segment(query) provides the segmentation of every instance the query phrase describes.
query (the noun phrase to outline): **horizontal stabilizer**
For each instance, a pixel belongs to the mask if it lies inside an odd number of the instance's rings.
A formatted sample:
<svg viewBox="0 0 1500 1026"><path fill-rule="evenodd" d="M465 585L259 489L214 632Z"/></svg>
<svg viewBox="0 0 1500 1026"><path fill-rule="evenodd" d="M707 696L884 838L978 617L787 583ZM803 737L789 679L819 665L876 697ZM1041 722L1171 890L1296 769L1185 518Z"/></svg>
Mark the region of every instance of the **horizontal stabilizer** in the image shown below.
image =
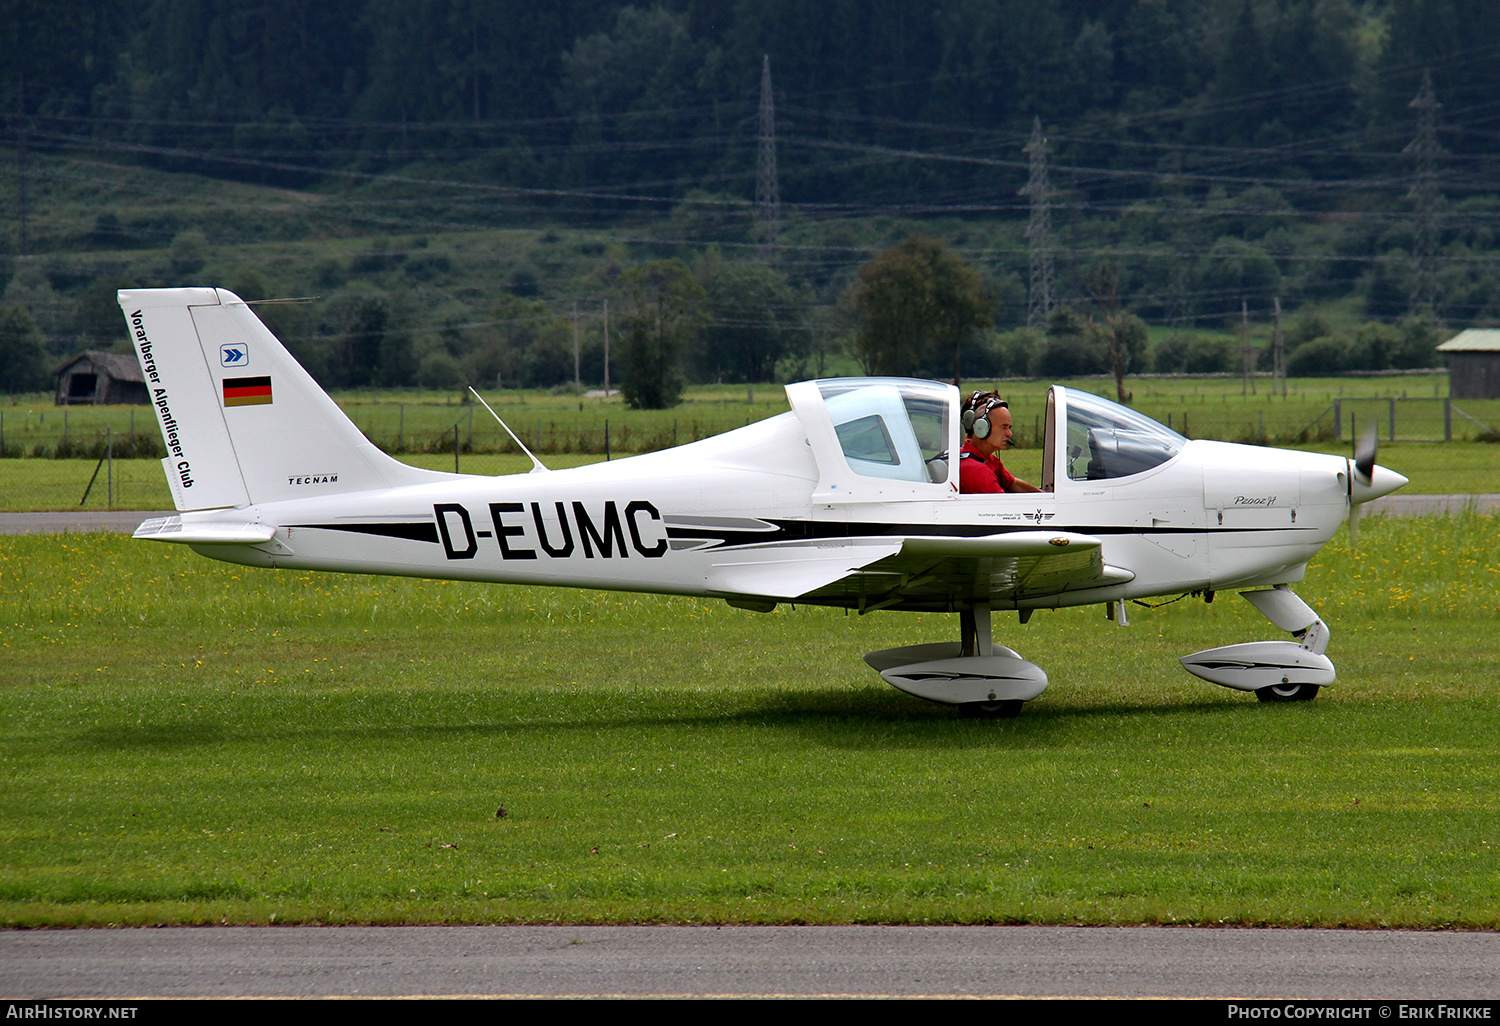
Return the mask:
<svg viewBox="0 0 1500 1026"><path fill-rule="evenodd" d="M147 519L137 529L132 536L137 539L150 540L182 544L262 544L270 541L274 535L274 528L267 525L251 523L225 523L221 522L187 525L183 524L181 516Z"/></svg>

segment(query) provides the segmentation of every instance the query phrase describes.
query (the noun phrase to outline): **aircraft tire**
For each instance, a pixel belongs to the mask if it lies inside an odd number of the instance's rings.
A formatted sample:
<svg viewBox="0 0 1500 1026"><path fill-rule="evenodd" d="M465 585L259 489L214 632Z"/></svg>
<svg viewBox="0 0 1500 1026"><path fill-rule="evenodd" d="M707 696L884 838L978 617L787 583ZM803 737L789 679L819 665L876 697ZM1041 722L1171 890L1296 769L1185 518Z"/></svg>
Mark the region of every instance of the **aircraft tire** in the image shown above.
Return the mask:
<svg viewBox="0 0 1500 1026"><path fill-rule="evenodd" d="M964 716L974 718L987 718L991 719L1014 718L1020 715L1024 703L1020 700L1004 700L1006 701L964 703L960 708Z"/></svg>
<svg viewBox="0 0 1500 1026"><path fill-rule="evenodd" d="M1255 693L1261 702L1294 702L1311 701L1319 693L1319 685L1306 683L1300 684L1288 684L1274 685L1258 688Z"/></svg>

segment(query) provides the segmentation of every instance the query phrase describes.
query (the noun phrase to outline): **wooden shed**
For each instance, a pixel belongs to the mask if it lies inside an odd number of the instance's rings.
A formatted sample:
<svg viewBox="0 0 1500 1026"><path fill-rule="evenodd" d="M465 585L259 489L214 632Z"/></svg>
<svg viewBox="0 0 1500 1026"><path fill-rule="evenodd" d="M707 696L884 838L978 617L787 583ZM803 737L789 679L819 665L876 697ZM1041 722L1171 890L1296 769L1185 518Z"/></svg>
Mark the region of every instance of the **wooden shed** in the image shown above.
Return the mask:
<svg viewBox="0 0 1500 1026"><path fill-rule="evenodd" d="M90 350L73 357L54 372L56 379L55 405L95 404L148 404L150 400L142 372L133 354L119 354Z"/></svg>
<svg viewBox="0 0 1500 1026"><path fill-rule="evenodd" d="M1500 329L1467 329L1436 348L1447 358L1450 383L1450 396L1454 398L1479 399L1500 398Z"/></svg>

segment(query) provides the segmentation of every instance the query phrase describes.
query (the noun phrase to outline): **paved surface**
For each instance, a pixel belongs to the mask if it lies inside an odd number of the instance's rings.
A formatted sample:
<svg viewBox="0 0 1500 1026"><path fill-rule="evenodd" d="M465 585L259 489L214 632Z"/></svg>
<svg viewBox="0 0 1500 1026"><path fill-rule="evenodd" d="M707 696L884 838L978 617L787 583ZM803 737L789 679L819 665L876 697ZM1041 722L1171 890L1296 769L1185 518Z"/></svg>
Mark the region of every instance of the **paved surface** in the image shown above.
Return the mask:
<svg viewBox="0 0 1500 1026"><path fill-rule="evenodd" d="M172 515L173 511L81 511L77 512L0 513L0 534L55 533L105 531L131 534L144 519ZM1500 512L1500 494L1455 495L1392 495L1373 501L1364 512L1398 515L1455 514L1471 508L1481 512Z"/></svg>
<svg viewBox="0 0 1500 1026"><path fill-rule="evenodd" d="M0 512L0 534L47 534L103 531L132 534L142 521L152 518L173 515L174 511L79 511L75 512Z"/></svg>
<svg viewBox="0 0 1500 1026"><path fill-rule="evenodd" d="M1458 514L1472 508L1476 512L1494 513L1500 510L1500 494L1491 494L1408 495L1394 494L1383 497L1368 504L1366 513L1384 513L1396 515L1422 515L1438 513Z"/></svg>
<svg viewBox="0 0 1500 1026"><path fill-rule="evenodd" d="M1140 997L1493 1000L1500 995L1500 934L1375 931L1016 927L545 927L237 928L12 931L0 933L0 994L9 999L228 996L883 996Z"/></svg>

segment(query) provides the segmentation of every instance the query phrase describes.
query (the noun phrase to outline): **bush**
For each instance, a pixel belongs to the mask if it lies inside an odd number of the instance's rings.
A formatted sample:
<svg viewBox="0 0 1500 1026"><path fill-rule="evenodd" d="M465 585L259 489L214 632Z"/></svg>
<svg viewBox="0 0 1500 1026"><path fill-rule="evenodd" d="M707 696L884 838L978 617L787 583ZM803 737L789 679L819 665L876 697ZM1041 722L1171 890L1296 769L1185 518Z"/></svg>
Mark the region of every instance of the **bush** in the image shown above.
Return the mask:
<svg viewBox="0 0 1500 1026"><path fill-rule="evenodd" d="M1402 339L1400 330L1394 326L1371 321L1358 328L1349 349L1348 370L1382 370L1392 367L1394 359L1400 348Z"/></svg>
<svg viewBox="0 0 1500 1026"><path fill-rule="evenodd" d="M1043 346L1033 354L1032 375L1037 377L1062 378L1107 373L1111 370L1103 348L1096 340L1079 336L1048 337Z"/></svg>
<svg viewBox="0 0 1500 1026"><path fill-rule="evenodd" d="M1196 337L1187 345L1184 355L1182 369L1183 373L1194 374L1222 373L1234 370L1234 355L1229 345L1222 341L1210 338Z"/></svg>
<svg viewBox="0 0 1500 1026"><path fill-rule="evenodd" d="M1171 336L1156 345L1152 354L1153 365L1157 373L1183 373L1189 349L1197 340L1196 336L1179 333Z"/></svg>
<svg viewBox="0 0 1500 1026"><path fill-rule="evenodd" d="M1414 369L1441 366L1442 362L1435 350L1439 342L1437 326L1432 320L1420 317L1413 317L1400 324L1400 340L1392 357L1392 366L1401 369Z"/></svg>
<svg viewBox="0 0 1500 1026"><path fill-rule="evenodd" d="M1286 360L1286 374L1295 377L1313 377L1339 373L1349 368L1350 343L1343 335L1333 335L1312 341L1298 348Z"/></svg>
<svg viewBox="0 0 1500 1026"><path fill-rule="evenodd" d="M200 271L206 263L208 254L208 243L206 238L201 232L187 231L179 234L174 238L169 248L168 257L172 272L178 275L192 275Z"/></svg>
<svg viewBox="0 0 1500 1026"><path fill-rule="evenodd" d="M421 361L417 376L418 384L425 388L437 390L448 390L460 387L463 383L463 376L459 365L446 351L438 350L427 354Z"/></svg>
<svg viewBox="0 0 1500 1026"><path fill-rule="evenodd" d="M1029 374L1033 358L1045 345L1045 337L1041 332L1028 328L1019 328L994 335L992 341L994 372L997 377L1024 376Z"/></svg>

